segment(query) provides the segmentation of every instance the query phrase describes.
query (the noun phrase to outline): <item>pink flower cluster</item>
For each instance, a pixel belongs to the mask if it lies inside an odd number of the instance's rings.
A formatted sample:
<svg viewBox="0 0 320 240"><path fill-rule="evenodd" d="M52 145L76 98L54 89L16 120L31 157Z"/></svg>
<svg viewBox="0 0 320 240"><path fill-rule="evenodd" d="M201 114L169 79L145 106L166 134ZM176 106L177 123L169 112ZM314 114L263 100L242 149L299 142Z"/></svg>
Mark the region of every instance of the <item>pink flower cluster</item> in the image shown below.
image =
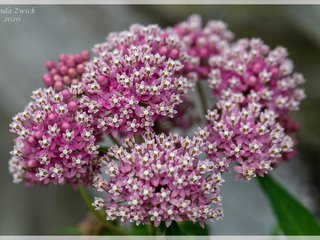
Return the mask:
<svg viewBox="0 0 320 240"><path fill-rule="evenodd" d="M81 53L75 54L62 54L59 56L59 60L57 64L52 61L48 61L46 65L48 71L49 72L43 75L43 81L46 87L53 87L57 91L61 91L66 88L73 84L77 84L82 80L82 75L85 71L85 67L87 62L90 58L90 52L85 50Z"/></svg>
<svg viewBox="0 0 320 240"><path fill-rule="evenodd" d="M290 111L298 110L300 102L306 97L303 89L297 87L304 82L303 75L293 72L293 64L291 60L287 58L288 54L286 48L278 47L272 50L259 39L241 39L232 45L220 55L211 57L209 60L210 65L212 66L208 81L214 95L219 99L228 99L235 94L242 94L244 97L241 105L246 106L251 100L261 104L263 109L273 110L277 114L281 116L286 114Z"/></svg>
<svg viewBox="0 0 320 240"><path fill-rule="evenodd" d="M202 28L202 21L200 15L192 15L185 21L178 24L174 26L173 30L179 37L187 47L187 51L189 55L193 57L196 64L190 65L185 65L185 71L188 72L193 71L198 74L198 78L202 79L206 79L210 71L210 67L208 64L208 59L213 56L218 56L228 47L230 42L233 38L233 33L228 30L228 26L222 21L215 21L211 20Z"/></svg>
<svg viewBox="0 0 320 240"><path fill-rule="evenodd" d="M210 21L203 27L199 16L194 16L170 29L163 30L156 25L143 26L136 24L131 26L129 30L110 34L104 43L98 44L93 49L96 55L91 61L89 51L84 51L80 54L61 54L57 64L51 61L47 63L48 73L42 77L47 88L36 90L33 94L33 101L20 113L15 116L11 125L11 131L17 135L9 166L15 182L24 182L28 185L41 184L70 184L74 187L92 185L107 196L95 198L93 205L97 210L105 210L108 221L120 219L122 223L131 222L138 224L152 223L157 226L164 221L168 227L173 221L193 221L204 225L207 220L219 220L222 216L220 189L223 180L220 173L229 172L232 165L239 176L249 180L257 175L264 176L283 159L291 157L295 146L294 134L298 127L289 116L290 111L298 110L300 102L305 98L304 90L298 87L305 81L301 74L293 72L293 65L286 50L281 47L271 50L260 39L242 39L232 44L233 35L228 29L226 24L220 21ZM200 79L206 79L217 102L215 110L208 110L206 126L198 130L193 137L182 137L171 133L164 135L178 125L184 131L190 128L197 119L193 114L193 102L186 98ZM105 134L126 138L121 146L113 145L104 156L98 143ZM166 123L169 129L162 128ZM168 119L173 119L168 125Z"/></svg>
<svg viewBox="0 0 320 240"><path fill-rule="evenodd" d="M90 183L93 175L98 169L97 164L94 164L98 155L98 145L96 145L96 139L94 130L92 126L92 116L81 110L79 102L67 89L57 93L52 87L44 90L39 89L33 92L33 97L34 101L29 103L25 110L15 116L13 121L10 126L12 131L18 135L15 141L14 149L11 153L12 157L9 164L10 172L13 174L15 183L23 181L28 185L32 185L37 182L44 184L54 183L55 184L63 184L68 183L75 187L79 184L86 185Z"/></svg>
<svg viewBox="0 0 320 240"><path fill-rule="evenodd" d="M85 94L82 101L89 106L93 106L94 109L90 109L100 129L105 132L128 133L140 133L144 130L151 130L155 121L164 117L168 117L172 118L176 112L175 107L181 103L183 98L192 88L194 83L178 74L183 66L180 60L185 61L183 53L183 47L173 36L169 36L158 27L153 25L145 27L140 25L133 25L129 31L110 34L106 43L100 44L96 46L95 50L99 56L88 64L83 79Z"/></svg>
<svg viewBox="0 0 320 240"><path fill-rule="evenodd" d="M151 25L145 26L138 24L133 24L130 29L125 31L119 32L114 32L109 34L104 43L96 44L93 50L97 55L103 56L105 53L117 51L126 53L131 47L136 46L134 47L142 46L146 47L153 55L159 55L167 60L171 59L180 61L183 66L189 65L192 69L196 63L194 58L190 56L187 52L188 52L187 46L181 42L179 36L173 32L166 31L162 29L157 25ZM193 65L191 66L189 64Z"/></svg>
<svg viewBox="0 0 320 240"><path fill-rule="evenodd" d="M217 220L221 218L223 213L219 206L221 202L220 191L220 186L223 180L214 163L208 160L200 160L202 141L200 137L184 138L174 134L164 135L155 135L151 133L146 133L142 143L136 143L133 138L127 138L123 146L113 146L103 158L102 165L106 170L106 178L99 174L95 179L94 185L98 191L107 193L105 199L97 197L92 205L98 210L104 209L108 220L120 219L121 223L134 222L138 225L151 222L157 227L162 220L168 226L174 221L190 221L197 222L203 225L208 220Z"/></svg>
<svg viewBox="0 0 320 240"><path fill-rule="evenodd" d="M291 135L294 139L294 134L298 128L297 124L292 121L289 115L290 111L295 111L299 109L300 102L305 98L305 92L299 87L305 80L301 74L293 72L293 63L288 57L287 50L282 47L278 47L272 50L259 39L241 39L228 47L223 53L218 56L214 56L209 59L209 63L212 68L208 80L209 85L212 90L212 94L219 99L230 101L236 101L241 108L247 108L251 105L257 103L262 111L272 111L275 115L276 123L280 123L286 133ZM291 158L295 152L292 148L291 151L287 151L282 153L280 158L285 159Z"/></svg>
<svg viewBox="0 0 320 240"><path fill-rule="evenodd" d="M221 171L229 171L231 161L236 163L234 169L239 175L249 180L257 175L263 176L271 170L273 165L277 163L281 158L283 153L292 152L293 142L292 138L285 134L284 129L276 120L276 115L274 111L270 110L263 110L260 104L253 102L246 107L239 107L239 105L226 101L221 100L217 104L219 108L212 111L209 110L207 116L209 123L205 129L206 134L202 136L206 140L204 150L210 159L219 167Z"/></svg>

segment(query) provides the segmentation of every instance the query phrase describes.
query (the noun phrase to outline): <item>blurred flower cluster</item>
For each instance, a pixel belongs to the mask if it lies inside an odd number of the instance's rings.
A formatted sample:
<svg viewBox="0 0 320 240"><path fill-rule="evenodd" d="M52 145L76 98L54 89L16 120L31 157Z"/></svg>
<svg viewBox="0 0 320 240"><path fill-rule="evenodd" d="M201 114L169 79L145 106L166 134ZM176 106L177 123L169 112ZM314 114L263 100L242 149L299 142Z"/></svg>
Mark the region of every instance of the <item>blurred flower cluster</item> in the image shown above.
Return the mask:
<svg viewBox="0 0 320 240"><path fill-rule="evenodd" d="M238 178L250 179L267 174L283 160L292 158L296 145L295 133L299 126L290 118L290 112L298 110L300 102L306 97L303 90L298 86L305 82L303 76L296 72L285 48L281 47L271 49L260 39L244 39L236 40L226 24L220 21L209 21L204 27L199 16L194 15L185 21L167 29L162 29L156 25L143 26L138 24L132 25L128 30L109 34L105 42L94 45L93 56L87 51L77 54L61 54L57 63L48 60L47 66L48 72L42 76L46 88L34 91L32 99L23 112L16 114L10 126L12 132L16 134L9 169L16 183L23 182L27 185L39 184L71 184L75 189L81 186L92 186L105 195L94 198L93 206L97 210L104 210L107 220L119 220L123 223L152 224L157 227L163 222L169 227L173 221L191 221L204 225L207 220L218 220L222 218L220 188L224 181L221 175L234 169ZM194 113L194 103L188 98L191 91L202 85L206 83L212 94L212 101L216 101L214 109L207 109L204 123L194 133L190 130L194 122L198 120ZM171 128L163 130L159 124L171 118ZM103 146L103 139L109 136L114 142L114 146ZM173 127L180 128L188 135L180 136L173 132ZM201 96L205 100L210 98Z"/></svg>

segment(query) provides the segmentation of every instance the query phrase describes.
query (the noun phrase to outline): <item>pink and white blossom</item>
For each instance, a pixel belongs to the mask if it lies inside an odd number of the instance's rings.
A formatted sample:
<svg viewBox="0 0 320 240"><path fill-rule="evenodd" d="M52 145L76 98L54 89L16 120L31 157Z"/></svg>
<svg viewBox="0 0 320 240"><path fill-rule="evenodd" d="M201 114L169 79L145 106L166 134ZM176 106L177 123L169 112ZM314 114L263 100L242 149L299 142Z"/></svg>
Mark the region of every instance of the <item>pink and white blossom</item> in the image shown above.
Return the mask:
<svg viewBox="0 0 320 240"><path fill-rule="evenodd" d="M156 135L146 132L142 143L136 143L133 138L127 139L124 146L114 146L110 148L102 164L107 176L99 175L95 177L94 185L98 190L106 194L104 200L97 197L93 205L97 209L104 209L108 216L113 216L111 220L120 219L122 223L131 222L138 224L146 224L151 222L157 227L162 220L168 226L174 221L188 221L199 222L202 226L208 220L219 220L223 213L221 207L220 186L223 181L217 167L208 160L200 160L202 141L200 137L184 138L174 134L164 135Z"/></svg>

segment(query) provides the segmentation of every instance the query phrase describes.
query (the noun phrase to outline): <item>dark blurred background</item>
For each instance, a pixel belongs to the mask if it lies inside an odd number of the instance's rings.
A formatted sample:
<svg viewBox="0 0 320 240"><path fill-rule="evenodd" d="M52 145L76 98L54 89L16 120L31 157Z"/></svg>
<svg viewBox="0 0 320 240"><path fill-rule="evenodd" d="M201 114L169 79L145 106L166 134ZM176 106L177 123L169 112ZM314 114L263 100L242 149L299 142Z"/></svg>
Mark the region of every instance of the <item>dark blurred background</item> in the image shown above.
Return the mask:
<svg viewBox="0 0 320 240"><path fill-rule="evenodd" d="M9 133L9 124L13 115L22 110L29 101L33 90L42 86L41 77L45 70L45 62L49 59L56 60L61 52L75 53L84 49L90 49L95 43L102 42L109 32L127 29L133 23L147 24L152 23L168 26L185 19L191 14L200 14L205 22L210 19L220 19L226 22L237 38L246 37L260 37L271 46L282 45L287 47L298 71L303 73L307 80L305 87L308 97L302 104L299 112L294 113L294 118L302 124L298 135L299 141L299 155L291 161L283 164L272 174L310 209L319 216L320 212L319 196L320 182L319 172L320 168L320 82L319 78L320 70L320 6L215 6L211 5L187 6L156 6L121 6L108 5L104 6L36 6L36 14L23 16L20 23L8 23L0 22L0 150L1 157L0 166L0 234L57 234L60 228L66 226L76 226L86 214L86 208L82 201L78 192L74 192L70 187L40 187L26 188L22 185L14 185L8 171L8 160L12 145L13 135ZM222 221L212 224L213 234L263 235L270 234L276 223L268 202L255 181L248 182L242 181L236 182L233 175L229 175L223 187L223 197L225 217ZM2 4L1 9L7 7Z"/></svg>

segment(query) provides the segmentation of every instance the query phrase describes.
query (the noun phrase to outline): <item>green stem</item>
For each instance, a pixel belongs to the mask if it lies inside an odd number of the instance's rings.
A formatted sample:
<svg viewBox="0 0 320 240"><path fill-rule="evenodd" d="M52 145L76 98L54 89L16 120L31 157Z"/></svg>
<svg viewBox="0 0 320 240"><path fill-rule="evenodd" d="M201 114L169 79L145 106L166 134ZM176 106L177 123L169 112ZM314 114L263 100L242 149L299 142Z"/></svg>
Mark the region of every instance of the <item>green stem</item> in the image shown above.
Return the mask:
<svg viewBox="0 0 320 240"><path fill-rule="evenodd" d="M110 232L111 233L115 235L127 235L127 234L119 229L111 223L106 220L105 217L100 214L100 212L96 211L92 205L91 199L90 198L87 192L83 186L79 186L79 191L83 199L87 206L90 210L105 226Z"/></svg>
<svg viewBox="0 0 320 240"><path fill-rule="evenodd" d="M93 214L94 213L97 217L98 218L104 220L100 214L96 211L92 205L91 199L90 198L87 192L83 186L80 186L79 189L79 191L83 199L87 206Z"/></svg>
<svg viewBox="0 0 320 240"><path fill-rule="evenodd" d="M201 82L200 80L197 84L197 90L199 98L200 101L203 114L203 118L204 120L207 113L208 108L207 104L204 90L201 84Z"/></svg>

